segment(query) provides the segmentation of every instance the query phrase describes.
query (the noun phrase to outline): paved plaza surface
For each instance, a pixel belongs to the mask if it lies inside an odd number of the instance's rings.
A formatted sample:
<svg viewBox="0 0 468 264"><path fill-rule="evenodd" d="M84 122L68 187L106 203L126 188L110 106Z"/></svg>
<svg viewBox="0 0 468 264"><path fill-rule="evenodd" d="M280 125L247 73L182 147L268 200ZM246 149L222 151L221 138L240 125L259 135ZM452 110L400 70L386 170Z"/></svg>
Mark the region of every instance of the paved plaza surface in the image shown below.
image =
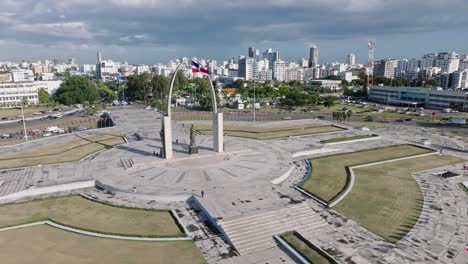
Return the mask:
<svg viewBox="0 0 468 264"><path fill-rule="evenodd" d="M120 117L115 128L82 132L81 135L120 131L129 142L97 153L76 162L38 166L0 172L0 197L24 190L73 182L92 180L98 181L104 189L88 189L83 192L97 199L120 205L148 208L169 208L175 210L209 263L295 263L294 259L275 243L272 235L295 229L310 241L329 252L342 263L468 263L468 253L463 251L468 239L468 198L457 183L468 180L468 175L463 176L462 163L446 169L457 173L461 176L445 179L432 175L443 168L414 174L425 196L423 211L416 226L398 244L391 244L331 209L325 209L291 187L302 181L307 172L307 165L304 160L308 158L399 144L431 142L431 146L448 154L468 159L468 155L455 139L441 135L434 135L423 129L404 127L393 127L364 131L342 124L347 131L307 136L290 137L263 141L225 136L225 153L213 153L212 136L199 134L195 137L201 153L194 155L188 155L189 133L189 124L211 124L211 121L183 122L172 122L174 158L168 161L158 157L161 146L159 132L161 128L161 115L155 111L131 108L124 110L111 110ZM22 151L62 140L72 139L77 135L65 135L57 138L50 138L22 145L2 148L5 153ZM320 141L340 137L368 134L373 133L380 135L379 139L356 142L345 142L331 146L323 145ZM326 121L316 119L258 123L254 126L265 127L293 125L330 124ZM229 125L253 126L253 123L229 121ZM218 224L221 231L217 230L210 221Z"/></svg>

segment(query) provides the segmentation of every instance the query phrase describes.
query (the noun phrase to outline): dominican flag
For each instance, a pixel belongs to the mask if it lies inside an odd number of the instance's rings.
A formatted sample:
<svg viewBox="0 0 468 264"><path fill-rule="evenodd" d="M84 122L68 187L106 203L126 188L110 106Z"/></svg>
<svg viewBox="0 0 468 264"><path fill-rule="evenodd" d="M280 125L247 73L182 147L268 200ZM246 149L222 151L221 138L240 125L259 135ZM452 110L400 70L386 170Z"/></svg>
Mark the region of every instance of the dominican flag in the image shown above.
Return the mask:
<svg viewBox="0 0 468 264"><path fill-rule="evenodd" d="M193 61L192 62L192 73L201 73L207 75L209 74L209 71L205 68L203 67L199 64Z"/></svg>

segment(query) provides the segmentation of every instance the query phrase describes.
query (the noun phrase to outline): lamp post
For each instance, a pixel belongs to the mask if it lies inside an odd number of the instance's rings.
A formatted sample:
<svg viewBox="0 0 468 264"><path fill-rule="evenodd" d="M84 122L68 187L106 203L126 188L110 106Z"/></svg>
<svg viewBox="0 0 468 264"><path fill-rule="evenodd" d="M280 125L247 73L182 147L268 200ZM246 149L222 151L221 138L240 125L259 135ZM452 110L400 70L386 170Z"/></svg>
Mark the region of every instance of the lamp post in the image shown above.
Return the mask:
<svg viewBox="0 0 468 264"><path fill-rule="evenodd" d="M253 111L253 122L256 123L256 87L254 84L254 96Z"/></svg>
<svg viewBox="0 0 468 264"><path fill-rule="evenodd" d="M24 97L21 101L21 112L23 124L25 139L27 143L28 141L28 137L27 133L26 128L25 118L23 108L23 101Z"/></svg>

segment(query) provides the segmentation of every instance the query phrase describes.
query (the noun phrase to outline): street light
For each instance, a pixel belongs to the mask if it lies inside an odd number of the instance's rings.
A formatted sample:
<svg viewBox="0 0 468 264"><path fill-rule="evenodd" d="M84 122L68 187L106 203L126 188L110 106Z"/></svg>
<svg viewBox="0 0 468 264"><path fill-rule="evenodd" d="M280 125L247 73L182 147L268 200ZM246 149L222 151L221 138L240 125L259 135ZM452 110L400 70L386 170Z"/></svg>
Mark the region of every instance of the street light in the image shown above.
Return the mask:
<svg viewBox="0 0 468 264"><path fill-rule="evenodd" d="M254 84L254 96L253 111L253 122L256 123L256 87Z"/></svg>
<svg viewBox="0 0 468 264"><path fill-rule="evenodd" d="M21 101L21 112L23 124L25 139L27 143L28 141L28 137L27 133L26 128L25 118L23 108L23 101L25 97L23 97L23 99Z"/></svg>

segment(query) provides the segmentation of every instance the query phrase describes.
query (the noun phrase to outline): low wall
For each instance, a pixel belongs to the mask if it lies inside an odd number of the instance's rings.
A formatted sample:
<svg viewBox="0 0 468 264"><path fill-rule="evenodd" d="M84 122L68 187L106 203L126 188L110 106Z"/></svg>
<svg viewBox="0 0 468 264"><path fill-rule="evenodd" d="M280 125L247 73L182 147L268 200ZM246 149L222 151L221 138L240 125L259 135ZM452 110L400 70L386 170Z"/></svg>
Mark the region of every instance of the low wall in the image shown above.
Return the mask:
<svg viewBox="0 0 468 264"><path fill-rule="evenodd" d="M77 190L79 189L92 188L96 185L94 180L90 180L88 181L84 181L62 184L53 186L34 188L29 189L7 195L0 198L0 203L4 203L28 197L63 192Z"/></svg>

